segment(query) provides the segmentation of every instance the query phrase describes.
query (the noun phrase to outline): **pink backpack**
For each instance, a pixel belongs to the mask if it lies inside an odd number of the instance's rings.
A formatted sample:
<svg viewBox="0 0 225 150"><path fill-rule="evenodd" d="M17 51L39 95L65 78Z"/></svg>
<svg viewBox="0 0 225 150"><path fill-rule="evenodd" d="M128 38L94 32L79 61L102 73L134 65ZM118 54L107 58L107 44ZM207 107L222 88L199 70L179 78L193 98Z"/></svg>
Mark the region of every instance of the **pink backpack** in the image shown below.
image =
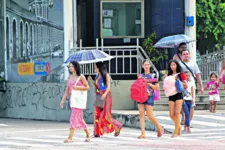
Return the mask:
<svg viewBox="0 0 225 150"><path fill-rule="evenodd" d="M131 86L130 91L130 95L131 99L137 102L144 103L146 100L147 102L148 96L148 94L146 88L147 90L147 81L143 78L138 78Z"/></svg>
<svg viewBox="0 0 225 150"><path fill-rule="evenodd" d="M176 86L175 85L176 79L176 75L171 75L166 77L165 77L163 81L163 88L166 96L171 96L177 94Z"/></svg>

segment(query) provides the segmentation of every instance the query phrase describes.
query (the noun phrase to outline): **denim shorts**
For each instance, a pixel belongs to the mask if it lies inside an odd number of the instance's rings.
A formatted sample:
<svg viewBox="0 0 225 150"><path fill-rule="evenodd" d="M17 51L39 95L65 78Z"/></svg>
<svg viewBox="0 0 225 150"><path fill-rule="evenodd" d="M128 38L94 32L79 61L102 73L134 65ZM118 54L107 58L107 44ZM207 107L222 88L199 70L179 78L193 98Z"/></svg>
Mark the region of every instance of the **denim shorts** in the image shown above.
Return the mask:
<svg viewBox="0 0 225 150"><path fill-rule="evenodd" d="M146 102L142 103L138 103L138 104L142 104L147 105L154 106L154 96L149 96L148 100Z"/></svg>

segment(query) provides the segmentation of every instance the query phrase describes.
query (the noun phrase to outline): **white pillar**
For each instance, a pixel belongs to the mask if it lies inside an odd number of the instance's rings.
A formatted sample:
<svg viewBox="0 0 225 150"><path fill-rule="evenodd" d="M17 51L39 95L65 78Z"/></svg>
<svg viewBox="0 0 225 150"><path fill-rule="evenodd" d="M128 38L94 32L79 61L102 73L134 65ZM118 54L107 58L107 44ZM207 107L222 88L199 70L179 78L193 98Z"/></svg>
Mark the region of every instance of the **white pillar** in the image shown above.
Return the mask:
<svg viewBox="0 0 225 150"><path fill-rule="evenodd" d="M69 56L69 52L70 48L74 47L73 46L73 8L72 10L73 6L73 0L66 0L66 2L65 0L63 4L64 20L64 61L66 61L66 60ZM65 81L67 79L69 74L68 71L67 67L65 65L64 70L64 77Z"/></svg>
<svg viewBox="0 0 225 150"><path fill-rule="evenodd" d="M194 26L187 26L186 24L186 20L185 23L185 34L189 36L193 39L196 40L196 0L185 0L185 21L187 16L193 16L194 18ZM188 44L188 48L190 51L191 60L195 61L196 63L196 41Z"/></svg>
<svg viewBox="0 0 225 150"><path fill-rule="evenodd" d="M74 42L73 40L74 44L73 42L75 48L76 46L77 48L77 0L73 0L73 18L74 30L73 28L74 32Z"/></svg>
<svg viewBox="0 0 225 150"><path fill-rule="evenodd" d="M10 40L5 38L7 38L6 33L7 35L6 30L6 25L7 27L6 22L6 17L3 17L4 21L4 27L3 25L4 29L5 33L4 31L4 36L3 41L4 39L3 43L4 41L4 68L5 72L4 70L5 75L5 79L7 82L8 78L8 72L7 68L8 70L7 65L7 48L6 44L7 42L5 41ZM4 12L3 16L6 16L6 0L3 0L3 4L2 2L3 6L3 14ZM9 20L8 25L8 29L10 32L10 18L8 18L8 22ZM9 47L8 52L10 48L11 47Z"/></svg>

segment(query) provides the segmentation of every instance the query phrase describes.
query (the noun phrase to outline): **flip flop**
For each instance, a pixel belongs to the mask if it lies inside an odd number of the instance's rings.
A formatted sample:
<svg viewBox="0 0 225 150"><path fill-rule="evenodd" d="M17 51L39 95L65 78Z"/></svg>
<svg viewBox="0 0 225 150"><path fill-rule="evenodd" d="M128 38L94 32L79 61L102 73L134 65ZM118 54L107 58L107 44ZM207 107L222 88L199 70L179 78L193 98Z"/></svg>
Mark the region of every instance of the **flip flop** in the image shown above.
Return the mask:
<svg viewBox="0 0 225 150"><path fill-rule="evenodd" d="M117 132L115 132L114 136L117 137L121 134L120 133L121 129Z"/></svg>
<svg viewBox="0 0 225 150"><path fill-rule="evenodd" d="M157 132L157 137L161 137L164 133L164 128L165 127L161 126L161 130Z"/></svg>
<svg viewBox="0 0 225 150"><path fill-rule="evenodd" d="M85 139L85 142L90 142L91 138L92 137L89 137Z"/></svg>
<svg viewBox="0 0 225 150"><path fill-rule="evenodd" d="M72 143L73 141L69 139L68 139L63 142L65 143Z"/></svg>
<svg viewBox="0 0 225 150"><path fill-rule="evenodd" d="M145 139L147 137L142 135L141 135L137 138L140 139Z"/></svg>
<svg viewBox="0 0 225 150"><path fill-rule="evenodd" d="M170 137L172 138L175 138L179 136L174 134Z"/></svg>

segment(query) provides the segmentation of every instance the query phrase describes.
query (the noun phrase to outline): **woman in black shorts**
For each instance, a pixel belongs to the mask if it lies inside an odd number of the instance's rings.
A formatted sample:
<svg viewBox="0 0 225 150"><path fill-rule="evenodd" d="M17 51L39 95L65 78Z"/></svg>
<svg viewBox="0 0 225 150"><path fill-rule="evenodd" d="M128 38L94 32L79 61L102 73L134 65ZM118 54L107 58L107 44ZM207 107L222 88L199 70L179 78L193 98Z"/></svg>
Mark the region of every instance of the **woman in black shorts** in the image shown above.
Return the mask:
<svg viewBox="0 0 225 150"><path fill-rule="evenodd" d="M176 137L180 135L181 131L180 120L180 112L182 107L183 99L183 93L177 93L177 94L170 96L169 97L169 107L170 117L173 121L175 124L175 130L172 136L172 137ZM184 72L183 74L182 71L181 66L179 64L176 60L172 60L169 62L168 69L168 76L179 74L175 77L180 79L184 85L184 87L187 87L187 82L185 76Z"/></svg>

